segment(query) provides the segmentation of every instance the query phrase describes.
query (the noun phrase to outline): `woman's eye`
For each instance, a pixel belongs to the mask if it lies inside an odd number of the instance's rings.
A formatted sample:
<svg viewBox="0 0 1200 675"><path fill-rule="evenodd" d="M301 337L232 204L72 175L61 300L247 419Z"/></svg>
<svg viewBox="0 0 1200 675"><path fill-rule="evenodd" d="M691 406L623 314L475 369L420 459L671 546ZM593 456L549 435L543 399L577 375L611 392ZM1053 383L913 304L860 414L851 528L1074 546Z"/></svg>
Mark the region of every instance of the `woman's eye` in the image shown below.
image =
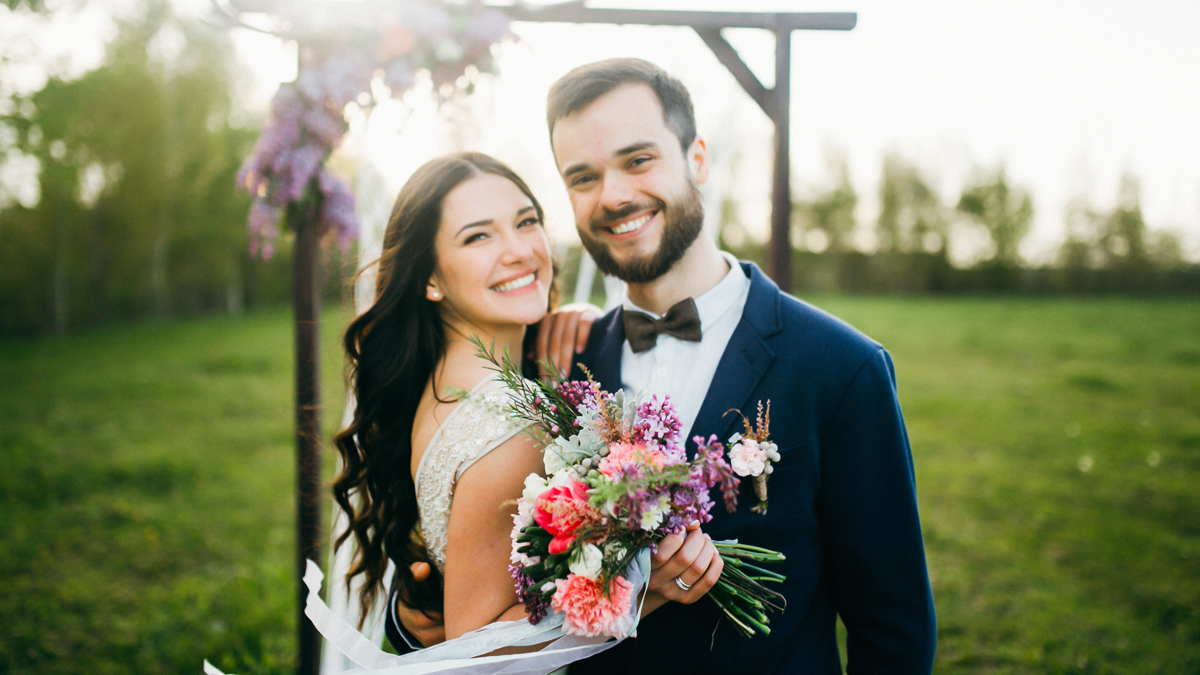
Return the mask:
<svg viewBox="0 0 1200 675"><path fill-rule="evenodd" d="M529 226L535 226L541 223L536 217L531 217L522 221L518 224L518 228L521 228Z"/></svg>
<svg viewBox="0 0 1200 675"><path fill-rule="evenodd" d="M481 240L487 236L483 233L478 233L470 236L464 241L464 245L470 244L476 241Z"/></svg>

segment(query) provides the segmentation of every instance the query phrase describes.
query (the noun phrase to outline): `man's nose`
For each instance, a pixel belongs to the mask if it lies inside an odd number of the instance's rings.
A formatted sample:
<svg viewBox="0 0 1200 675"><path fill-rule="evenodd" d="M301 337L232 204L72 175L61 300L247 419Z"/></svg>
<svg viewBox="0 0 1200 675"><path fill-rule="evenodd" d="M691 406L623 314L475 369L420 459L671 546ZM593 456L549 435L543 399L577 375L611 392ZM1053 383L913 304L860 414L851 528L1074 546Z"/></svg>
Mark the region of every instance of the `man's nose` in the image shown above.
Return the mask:
<svg viewBox="0 0 1200 675"><path fill-rule="evenodd" d="M616 211L633 201L635 192L630 182L622 172L616 171L608 171L604 173L599 205L611 211Z"/></svg>

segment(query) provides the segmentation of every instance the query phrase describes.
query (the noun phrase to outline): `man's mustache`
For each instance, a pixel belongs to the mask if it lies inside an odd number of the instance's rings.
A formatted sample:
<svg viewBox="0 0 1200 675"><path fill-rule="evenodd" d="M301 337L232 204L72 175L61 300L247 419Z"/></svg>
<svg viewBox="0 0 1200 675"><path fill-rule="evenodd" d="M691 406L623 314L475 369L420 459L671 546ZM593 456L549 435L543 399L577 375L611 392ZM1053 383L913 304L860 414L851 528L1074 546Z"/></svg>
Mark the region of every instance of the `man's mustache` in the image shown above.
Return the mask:
<svg viewBox="0 0 1200 675"><path fill-rule="evenodd" d="M646 202L632 203L616 210L603 209L602 213L595 215L590 219L589 224L592 229L607 229L620 220L640 211L649 210L665 210L665 203L660 200L655 199Z"/></svg>

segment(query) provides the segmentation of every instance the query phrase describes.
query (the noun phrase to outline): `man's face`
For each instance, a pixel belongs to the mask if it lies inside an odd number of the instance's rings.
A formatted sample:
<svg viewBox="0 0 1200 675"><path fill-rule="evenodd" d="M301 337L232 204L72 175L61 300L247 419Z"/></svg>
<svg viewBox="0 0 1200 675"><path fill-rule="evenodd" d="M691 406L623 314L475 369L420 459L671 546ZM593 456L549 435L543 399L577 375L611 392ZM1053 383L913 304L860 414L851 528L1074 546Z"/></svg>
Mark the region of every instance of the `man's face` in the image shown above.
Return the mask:
<svg viewBox="0 0 1200 675"><path fill-rule="evenodd" d="M702 140L696 139L685 156L675 135L664 123L662 106L651 88L645 84L624 85L602 96L588 106L556 122L552 135L552 144L558 168L569 191L581 240L602 271L632 283L647 283L663 275L682 257L703 228L703 211L697 186L707 178L707 155Z"/></svg>

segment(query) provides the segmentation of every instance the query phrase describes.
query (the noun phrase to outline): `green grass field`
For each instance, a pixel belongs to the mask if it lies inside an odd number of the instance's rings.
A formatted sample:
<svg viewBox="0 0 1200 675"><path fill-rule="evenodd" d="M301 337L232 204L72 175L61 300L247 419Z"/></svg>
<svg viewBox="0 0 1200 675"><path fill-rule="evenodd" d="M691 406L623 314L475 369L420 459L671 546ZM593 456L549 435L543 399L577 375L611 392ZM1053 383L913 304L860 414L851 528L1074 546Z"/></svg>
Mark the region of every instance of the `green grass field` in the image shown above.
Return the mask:
<svg viewBox="0 0 1200 675"><path fill-rule="evenodd" d="M1200 673L1200 321L1200 300L816 298L816 302L885 344L893 354L914 451L925 536L940 625L937 673ZM294 648L291 331L287 313L113 329L76 338L0 343L0 673L196 673L204 657L237 674L290 672ZM325 427L331 433L340 419L343 400L337 335L349 316L342 310L329 311L324 329Z"/></svg>

